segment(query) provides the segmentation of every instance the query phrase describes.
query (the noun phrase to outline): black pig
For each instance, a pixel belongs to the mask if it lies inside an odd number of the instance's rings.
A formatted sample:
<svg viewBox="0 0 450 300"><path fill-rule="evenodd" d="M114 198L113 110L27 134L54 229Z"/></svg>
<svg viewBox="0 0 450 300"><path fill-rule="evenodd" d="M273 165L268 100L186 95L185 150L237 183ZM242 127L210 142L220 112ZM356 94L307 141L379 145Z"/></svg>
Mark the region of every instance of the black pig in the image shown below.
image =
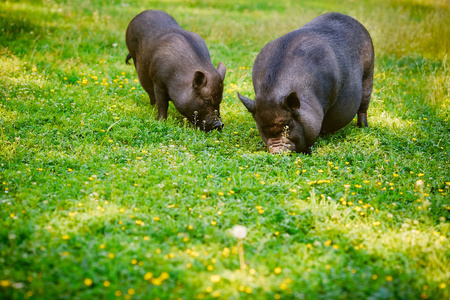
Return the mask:
<svg viewBox="0 0 450 300"><path fill-rule="evenodd" d="M355 19L339 13L327 13L314 19L302 27L270 42L259 53L254 63L252 77L256 97L255 102L239 94L238 96L247 109L253 114L260 134L270 153L277 153L284 150L307 153L311 153L310 149L320 134L331 133L345 126L357 115L357 126L367 126L367 113L373 85L374 53L371 37L365 28Z"/></svg>
<svg viewBox="0 0 450 300"><path fill-rule="evenodd" d="M204 41L198 34L183 30L178 24L174 18L165 12L156 10L147 10L137 15L130 23L126 32L126 42L129 53L126 59L126 64L132 57L141 85L148 94L152 105L157 104L158 112L158 119L167 119L168 101L173 102L177 110L193 123L205 131L222 128L223 124L220 117L220 107L223 91L223 85L226 69L224 63L219 63L216 70L212 64L208 49Z"/></svg>

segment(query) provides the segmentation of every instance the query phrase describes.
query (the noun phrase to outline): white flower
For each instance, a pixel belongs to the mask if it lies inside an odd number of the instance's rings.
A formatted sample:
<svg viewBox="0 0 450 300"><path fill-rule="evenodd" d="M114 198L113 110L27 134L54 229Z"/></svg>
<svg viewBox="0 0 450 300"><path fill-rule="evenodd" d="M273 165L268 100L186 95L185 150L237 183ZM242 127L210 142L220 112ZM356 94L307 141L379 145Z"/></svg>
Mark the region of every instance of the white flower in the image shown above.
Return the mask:
<svg viewBox="0 0 450 300"><path fill-rule="evenodd" d="M240 239L244 239L247 235L247 228L243 226L239 225L235 225L232 229L232 234L235 238Z"/></svg>
<svg viewBox="0 0 450 300"><path fill-rule="evenodd" d="M13 288L17 289L21 289L24 288L25 285L23 284L25 283L19 282L15 283L12 284Z"/></svg>

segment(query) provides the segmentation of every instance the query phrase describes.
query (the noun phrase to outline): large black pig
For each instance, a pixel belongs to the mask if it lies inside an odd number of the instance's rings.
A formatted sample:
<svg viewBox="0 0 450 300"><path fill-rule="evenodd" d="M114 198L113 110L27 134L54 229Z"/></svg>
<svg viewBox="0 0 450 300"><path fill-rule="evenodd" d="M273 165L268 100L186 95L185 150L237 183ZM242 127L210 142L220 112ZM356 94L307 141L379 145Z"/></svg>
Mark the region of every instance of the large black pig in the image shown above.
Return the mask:
<svg viewBox="0 0 450 300"><path fill-rule="evenodd" d="M172 101L177 110L191 122L203 130L221 129L223 125L220 116L220 107L223 91L223 85L226 69L224 63L219 63L216 70L212 64L208 49L204 41L198 34L183 30L178 24L174 18L165 12L156 10L147 10L137 15L130 23L126 32L126 42L129 53L126 59L126 64L132 57L141 85L148 94L152 105L157 104L158 112L158 119L166 119L169 101Z"/></svg>
<svg viewBox="0 0 450 300"><path fill-rule="evenodd" d="M253 101L239 94L238 96L247 109L253 114L260 134L270 153L277 153L284 150L307 153L311 153L310 149L320 134L331 133L345 126L357 115L357 126L367 126L367 113L373 85L374 53L372 41L368 31L355 19L339 13L327 13L314 19L302 27L270 42L259 53L254 63L252 77L256 97Z"/></svg>

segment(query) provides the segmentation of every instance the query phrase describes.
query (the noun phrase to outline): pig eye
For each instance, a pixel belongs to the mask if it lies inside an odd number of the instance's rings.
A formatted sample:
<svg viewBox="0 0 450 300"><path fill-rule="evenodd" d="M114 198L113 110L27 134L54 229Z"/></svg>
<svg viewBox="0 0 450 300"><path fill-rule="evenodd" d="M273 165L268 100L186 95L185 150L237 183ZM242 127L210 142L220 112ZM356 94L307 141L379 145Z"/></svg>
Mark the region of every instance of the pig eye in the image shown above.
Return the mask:
<svg viewBox="0 0 450 300"><path fill-rule="evenodd" d="M204 103L208 105L212 105L212 100L210 99L203 99Z"/></svg>
<svg viewBox="0 0 450 300"><path fill-rule="evenodd" d="M285 127L289 127L286 129L290 130L294 127L295 123L296 122L292 119L291 119L283 126Z"/></svg>

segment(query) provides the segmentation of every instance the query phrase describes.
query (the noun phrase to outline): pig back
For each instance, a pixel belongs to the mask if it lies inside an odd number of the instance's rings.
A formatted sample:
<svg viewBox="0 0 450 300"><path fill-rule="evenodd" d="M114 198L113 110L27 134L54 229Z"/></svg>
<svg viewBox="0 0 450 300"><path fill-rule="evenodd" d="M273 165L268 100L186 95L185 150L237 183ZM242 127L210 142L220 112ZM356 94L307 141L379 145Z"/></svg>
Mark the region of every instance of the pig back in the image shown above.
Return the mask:
<svg viewBox="0 0 450 300"><path fill-rule="evenodd" d="M301 29L310 30L321 36L324 40L333 50L336 60L340 63L341 67L358 68L364 71L373 67L374 59L374 52L372 40L368 32L364 26L355 19L349 16L338 13L327 13L316 18L304 25Z"/></svg>
<svg viewBox="0 0 450 300"><path fill-rule="evenodd" d="M132 55L137 51L140 42L144 39L155 39L160 33L166 29L173 28L181 29L181 28L175 19L164 11L154 10L147 10L137 15L130 23L127 29L126 34L126 43L129 50Z"/></svg>
<svg viewBox="0 0 450 300"><path fill-rule="evenodd" d="M313 31L324 40L322 41L327 44L330 50L329 55L329 60L334 61L335 67L328 70L334 70L336 75L335 78L336 83L333 88L328 90L328 95L320 100L323 106L324 115L321 132L328 133L336 131L350 123L362 105L363 97L363 89L367 88L368 82L372 80L374 65L374 52L372 40L368 32L364 26L356 20L348 16L337 13L330 13L321 16L313 20L304 26L303 29ZM326 83L322 80L321 85L326 87Z"/></svg>

